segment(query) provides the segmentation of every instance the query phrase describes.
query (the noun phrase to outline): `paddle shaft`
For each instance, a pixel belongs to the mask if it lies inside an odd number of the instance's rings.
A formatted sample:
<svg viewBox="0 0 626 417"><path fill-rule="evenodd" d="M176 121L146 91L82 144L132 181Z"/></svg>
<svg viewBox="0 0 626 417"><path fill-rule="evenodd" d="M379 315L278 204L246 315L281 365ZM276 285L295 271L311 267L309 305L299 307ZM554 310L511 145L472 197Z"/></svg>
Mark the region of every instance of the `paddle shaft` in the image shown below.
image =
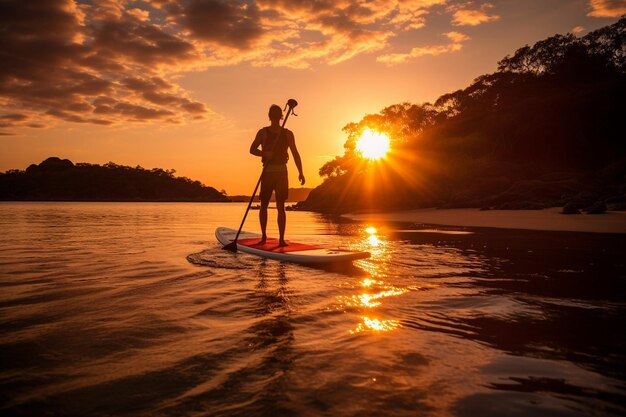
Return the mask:
<svg viewBox="0 0 626 417"><path fill-rule="evenodd" d="M255 197L262 180L265 170L265 166L264 166L261 174L258 180L252 195L250 199L243 218L235 238L232 244L236 245L239 236L245 223L248 213ZM284 127L291 112L293 112L293 108L290 105L281 127L281 132L280 130L279 135L274 145L272 151L273 152L277 145L280 140L283 133Z"/></svg>

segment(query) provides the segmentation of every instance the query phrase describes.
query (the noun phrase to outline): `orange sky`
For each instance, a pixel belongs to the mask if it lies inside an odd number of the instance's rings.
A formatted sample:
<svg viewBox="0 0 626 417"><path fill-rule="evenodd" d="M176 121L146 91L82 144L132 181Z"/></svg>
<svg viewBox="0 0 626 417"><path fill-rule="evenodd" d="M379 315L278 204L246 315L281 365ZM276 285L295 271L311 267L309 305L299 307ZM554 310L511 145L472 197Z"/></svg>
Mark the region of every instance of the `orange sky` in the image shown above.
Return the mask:
<svg viewBox="0 0 626 417"><path fill-rule="evenodd" d="M105 163L109 161L132 166L171 168L182 174L233 194L250 194L260 171L260 161L247 153L257 129L267 124L267 109L272 102L282 106L289 97L299 100L298 117L290 118L287 126L294 131L309 187L322 182L316 172L324 162L343 152L343 125L401 101L424 102L468 85L475 77L495 70L497 61L518 48L555 34L570 32L581 34L616 21L626 10L625 0L545 0L472 2L444 0L366 1L361 2L333 1L262 0L238 1L110 0L94 2L34 0L28 2L12 1L0 3L2 40L0 48L0 171L25 167L54 155L77 162ZM290 161L290 184L297 185L297 171Z"/></svg>

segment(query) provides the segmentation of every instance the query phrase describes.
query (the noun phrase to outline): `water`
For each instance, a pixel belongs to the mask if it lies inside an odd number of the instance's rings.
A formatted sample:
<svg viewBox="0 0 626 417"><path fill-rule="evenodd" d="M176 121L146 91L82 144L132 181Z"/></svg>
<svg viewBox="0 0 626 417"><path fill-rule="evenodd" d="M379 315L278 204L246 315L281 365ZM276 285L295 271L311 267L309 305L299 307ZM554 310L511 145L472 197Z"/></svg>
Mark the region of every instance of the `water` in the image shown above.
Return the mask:
<svg viewBox="0 0 626 417"><path fill-rule="evenodd" d="M287 215L290 239L371 250L373 259L336 269L311 268L222 251L212 235L217 225L238 225L243 204L161 203L1 203L0 208L0 415L119 416L323 416L583 416L624 415L626 409L624 312L626 272L623 235L612 235L457 228L435 229L417 225L343 223L313 213L291 212ZM253 211L247 228L256 230L256 215Z"/></svg>

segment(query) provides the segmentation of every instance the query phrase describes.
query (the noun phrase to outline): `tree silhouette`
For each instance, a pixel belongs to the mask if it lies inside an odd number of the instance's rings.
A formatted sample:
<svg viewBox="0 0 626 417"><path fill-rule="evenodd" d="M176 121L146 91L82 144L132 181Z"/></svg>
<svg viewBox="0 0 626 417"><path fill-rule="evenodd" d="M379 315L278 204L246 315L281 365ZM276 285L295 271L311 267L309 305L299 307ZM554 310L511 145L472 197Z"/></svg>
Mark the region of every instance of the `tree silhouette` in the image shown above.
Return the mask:
<svg viewBox="0 0 626 417"><path fill-rule="evenodd" d="M362 195L376 191L376 198L367 200L368 205L378 207L466 206L493 206L505 208L537 208L563 204L586 193L599 200L626 201L626 130L624 125L626 82L626 18L579 38L571 34L553 36L530 46L526 45L500 61L496 72L479 76L466 88L443 95L433 103L417 104L403 103L386 107L377 114L366 115L359 122L347 124L343 129L347 136L344 154L324 164L319 171L325 180L300 207L309 209L343 211L362 207ZM393 155L377 164L375 173L354 151L356 142L366 128L382 131L390 136ZM386 177L388 181L379 181L379 177Z"/></svg>
<svg viewBox="0 0 626 417"><path fill-rule="evenodd" d="M230 201L224 194L211 187L185 177L174 177L175 170L165 170L158 168L147 170L138 165L134 168L110 162L103 165L81 163L73 164L70 160L51 157L39 164L30 165L25 171L11 170L0 174L0 200L40 200L101 201Z"/></svg>

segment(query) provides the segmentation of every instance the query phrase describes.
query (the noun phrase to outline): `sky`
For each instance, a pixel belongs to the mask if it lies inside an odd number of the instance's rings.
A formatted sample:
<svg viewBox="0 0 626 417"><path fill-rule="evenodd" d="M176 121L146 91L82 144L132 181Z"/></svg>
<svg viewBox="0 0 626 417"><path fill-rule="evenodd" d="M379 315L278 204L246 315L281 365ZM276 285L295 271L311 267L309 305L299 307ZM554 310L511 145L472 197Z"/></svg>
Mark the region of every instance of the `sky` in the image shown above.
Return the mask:
<svg viewBox="0 0 626 417"><path fill-rule="evenodd" d="M413 0L392 1L272 0L225 1L215 0L3 0L0 5L0 170L21 169L55 155L75 162L106 163L169 169L233 195L251 193L261 169L260 160L247 152L258 129L268 124L267 113L270 104L284 105L289 97L298 100L297 117L290 117L286 126L294 132L309 187L322 183L317 171L325 162L343 153L345 138L342 127L391 104L432 102L439 96L468 86L477 76L495 71L499 60L523 46L559 33L573 33L579 36L616 21L626 12L626 0L493 0L489 1ZM290 160L290 186L297 186L298 172Z"/></svg>

